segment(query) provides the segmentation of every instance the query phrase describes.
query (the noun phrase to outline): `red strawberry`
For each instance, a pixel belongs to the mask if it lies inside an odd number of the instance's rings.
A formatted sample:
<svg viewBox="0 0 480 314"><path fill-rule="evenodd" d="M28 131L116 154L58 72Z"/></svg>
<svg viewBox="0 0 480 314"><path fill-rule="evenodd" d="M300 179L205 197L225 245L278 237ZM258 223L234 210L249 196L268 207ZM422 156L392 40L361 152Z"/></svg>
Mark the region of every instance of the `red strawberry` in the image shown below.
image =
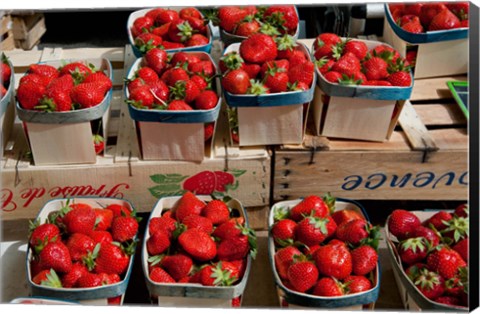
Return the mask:
<svg viewBox="0 0 480 314"><path fill-rule="evenodd" d="M461 21L466 20L468 20L469 6L469 2L457 2L453 3L447 3L445 4L448 9L458 17Z"/></svg>
<svg viewBox="0 0 480 314"><path fill-rule="evenodd" d="M175 283L176 281L163 269L159 267L153 267L149 274L149 278L154 282L161 283Z"/></svg>
<svg viewBox="0 0 480 314"><path fill-rule="evenodd" d="M179 17L182 18L191 17L202 18L202 16L199 10L193 7L189 7L185 8L182 8L179 12Z"/></svg>
<svg viewBox="0 0 480 314"><path fill-rule="evenodd" d="M138 78L136 78L127 82L128 85L127 86L129 93L130 93L137 88L144 86L146 86L146 83L142 80L144 79Z"/></svg>
<svg viewBox="0 0 480 314"><path fill-rule="evenodd" d="M342 74L346 74L347 76L351 76L357 72L360 71L361 67L359 59L352 53L346 53L340 57L336 63L332 66L332 70L338 72ZM386 68L385 66L385 70L386 72Z"/></svg>
<svg viewBox="0 0 480 314"><path fill-rule="evenodd" d="M334 71L331 71L324 74L325 81L326 80L332 83L336 83L338 84L343 78L342 74L338 72Z"/></svg>
<svg viewBox="0 0 480 314"><path fill-rule="evenodd" d="M169 62L170 65L175 67L178 66L183 67L184 63L188 63L188 65L194 64L201 61L196 55L187 52L181 51L177 52L175 52L171 57L170 61Z"/></svg>
<svg viewBox="0 0 480 314"><path fill-rule="evenodd" d="M337 35L333 33L323 33L319 35L318 35L314 43L314 48L316 49L326 44L336 45L337 44L341 42L341 38Z"/></svg>
<svg viewBox="0 0 480 314"><path fill-rule="evenodd" d="M400 257L403 263L410 265L423 261L427 255L429 249L427 240L423 237L417 237L415 238L410 238L399 243L398 252L399 250Z"/></svg>
<svg viewBox="0 0 480 314"><path fill-rule="evenodd" d="M298 222L304 218L304 216L309 215L314 211L314 216L319 217L324 217L328 215L330 211L329 204L330 198L326 197L322 199L322 198L315 195L310 195L305 197L302 201L293 207L290 211L289 218L293 220Z"/></svg>
<svg viewBox="0 0 480 314"><path fill-rule="evenodd" d="M329 44L325 44L325 45L318 47L314 52L314 56L315 60L319 60L323 58L324 58L328 59L333 58L334 52L338 49L336 45Z"/></svg>
<svg viewBox="0 0 480 314"><path fill-rule="evenodd" d="M343 209L333 212L331 215L332 217L339 226L343 223L353 220L357 219L361 219L365 220L365 218L358 212L354 210L350 209Z"/></svg>
<svg viewBox="0 0 480 314"><path fill-rule="evenodd" d="M167 54L163 49L157 48L153 48L146 53L144 57L146 62L146 65L150 68L154 70L158 75L160 75L166 67L168 62L168 58Z"/></svg>
<svg viewBox="0 0 480 314"><path fill-rule="evenodd" d="M199 75L192 75L190 78L190 80L194 82L202 92L210 86L212 84L209 84L205 78Z"/></svg>
<svg viewBox="0 0 480 314"><path fill-rule="evenodd" d="M446 9L446 8L445 4L441 3L434 3L428 4L430 3L426 3L422 6L421 10L420 19L422 24L426 29L429 26L433 18L442 11Z"/></svg>
<svg viewBox="0 0 480 314"><path fill-rule="evenodd" d="M292 287L296 291L301 292L305 292L311 288L316 284L319 274L319 272L316 267L312 262L304 261L294 262L288 269L287 273L287 277Z"/></svg>
<svg viewBox="0 0 480 314"><path fill-rule="evenodd" d="M352 273L352 264L353 266L352 256L347 247L339 245L326 244L328 245L321 246L313 255L314 260L320 274L324 276L330 276L340 280L345 278Z"/></svg>
<svg viewBox="0 0 480 314"><path fill-rule="evenodd" d="M345 294L344 289L342 285L339 281L334 278L328 277L323 277L317 282L313 291L313 295L319 296L330 297L341 296Z"/></svg>
<svg viewBox="0 0 480 314"><path fill-rule="evenodd" d="M245 258L248 254L250 250L249 238L245 235L241 235L236 237L230 237L228 240L224 240L219 243L217 249L217 255L218 259L228 261L232 261L241 259Z"/></svg>
<svg viewBox="0 0 480 314"><path fill-rule="evenodd" d="M204 267L200 272L200 280L202 285L209 286L230 286L238 280L238 271L235 266L230 263L226 261L220 261L217 263Z"/></svg>
<svg viewBox="0 0 480 314"><path fill-rule="evenodd" d="M175 20L179 19L179 12L176 11L171 9L166 9L162 11L161 11L156 14L155 23L158 25L160 25L175 21Z"/></svg>
<svg viewBox="0 0 480 314"><path fill-rule="evenodd" d="M271 37L267 35L258 33L259 34L254 34L249 37L241 42L239 50L241 56L246 62L251 63L262 64L267 61L274 60L277 56L277 49L275 41Z"/></svg>
<svg viewBox="0 0 480 314"><path fill-rule="evenodd" d="M132 210L126 206L118 204L110 204L105 208L112 210L113 214L114 217L121 216L128 216L132 214Z"/></svg>
<svg viewBox="0 0 480 314"><path fill-rule="evenodd" d="M235 34L239 36L247 37L260 31L261 25L257 20L255 20L253 15L247 15L242 21L238 23L234 30L234 34Z"/></svg>
<svg viewBox="0 0 480 314"><path fill-rule="evenodd" d="M206 233L198 229L189 229L184 232L178 237L178 242L181 247L184 250L197 261L208 261L213 259L217 254L217 250L216 245L212 238Z"/></svg>
<svg viewBox="0 0 480 314"><path fill-rule="evenodd" d="M45 93L46 87L43 85L36 84L32 82L28 82L24 84L20 84L17 90L17 98L22 108L29 110L34 110L39 103L41 99Z"/></svg>
<svg viewBox="0 0 480 314"><path fill-rule="evenodd" d="M368 59L364 62L363 63L363 70L368 80L380 80L384 79L388 77L388 70L387 72L388 65L386 61L379 57L374 56Z"/></svg>
<svg viewBox="0 0 480 314"><path fill-rule="evenodd" d="M189 275L192 270L193 262L191 258L183 254L177 254L173 255L164 257L161 262L161 267L166 270L171 277L177 281Z"/></svg>
<svg viewBox="0 0 480 314"><path fill-rule="evenodd" d="M441 11L436 15L434 16L429 25L428 29L429 31L444 30L458 28L460 27L460 21L457 16L450 11L451 10L446 9Z"/></svg>
<svg viewBox="0 0 480 314"><path fill-rule="evenodd" d="M212 234L215 238L219 238L221 240L226 240L235 237L239 236L243 233L248 233L248 229L242 225L244 220L243 218L232 218L228 220L228 221L221 224L216 227Z"/></svg>
<svg viewBox="0 0 480 314"><path fill-rule="evenodd" d="M414 214L402 209L395 209L391 214L388 220L388 227L390 232L395 236L401 240L407 238L408 234L412 232L415 228L421 225L420 219Z"/></svg>
<svg viewBox="0 0 480 314"><path fill-rule="evenodd" d="M422 237L426 240L430 242L430 247L434 247L438 245L440 242L440 237L436 232L429 228L422 226L417 226L411 234L411 237L415 238L418 237Z"/></svg>
<svg viewBox="0 0 480 314"><path fill-rule="evenodd" d="M222 85L225 91L234 94L245 94L250 86L250 78L249 74L245 71L241 69L230 71L225 75L223 76L222 81Z"/></svg>
<svg viewBox="0 0 480 314"><path fill-rule="evenodd" d="M207 37L201 34L193 34L185 43L185 44L187 47L200 46L208 45L210 41L209 40Z"/></svg>
<svg viewBox="0 0 480 314"><path fill-rule="evenodd" d="M448 227L448 223L453 217L451 214L445 211L439 211L439 212L435 214L425 221L423 222L423 226L431 228L432 225L437 231L441 231L447 228Z"/></svg>
<svg viewBox="0 0 480 314"><path fill-rule="evenodd" d="M105 93L111 89L112 87L112 81L102 72L96 72L87 76L83 82L84 83L89 83L94 82L100 85L102 85Z"/></svg>
<svg viewBox="0 0 480 314"><path fill-rule="evenodd" d="M292 54L288 60L289 60L289 66L292 67L307 61L307 57L306 57L304 52L299 50L294 50L292 53Z"/></svg>
<svg viewBox="0 0 480 314"><path fill-rule="evenodd" d="M219 25L222 29L229 33L233 33L234 29L238 23L244 19L249 13L245 10L235 6L226 6L224 7L220 7L218 11Z"/></svg>
<svg viewBox="0 0 480 314"><path fill-rule="evenodd" d="M84 78L93 73L92 69L84 63L82 62L72 62L60 68L60 75L73 75L75 79L76 78Z"/></svg>
<svg viewBox="0 0 480 314"><path fill-rule="evenodd" d="M196 98L200 95L201 92L197 84L190 80L178 80L170 89L170 95L173 99L182 100L189 104L194 102Z"/></svg>
<svg viewBox="0 0 480 314"><path fill-rule="evenodd" d="M105 96L105 92L103 86L93 82L94 83L82 83L74 87L71 92L71 98L73 102L79 104L83 108L88 108L93 107L101 103Z"/></svg>
<svg viewBox="0 0 480 314"><path fill-rule="evenodd" d="M457 252L447 247L443 247L429 254L427 258L427 263L428 267L431 271L438 272L443 278L447 280L454 277L456 275L460 268L466 266L466 262L462 258Z"/></svg>
<svg viewBox="0 0 480 314"><path fill-rule="evenodd" d="M290 5L286 5L282 6L278 5L272 5L267 8L262 16L268 21L279 28L284 33L294 34L298 26L299 20L297 13L294 6Z"/></svg>
<svg viewBox="0 0 480 314"><path fill-rule="evenodd" d="M177 49L184 48L185 46L184 44L180 43L170 42L165 40L162 44L165 50L173 49Z"/></svg>
<svg viewBox="0 0 480 314"><path fill-rule="evenodd" d="M190 24L189 23L189 22L183 19L180 18L176 20L171 22L169 29L168 34L169 39L173 42L180 43L184 43L190 39L192 37L194 30Z"/></svg>
<svg viewBox="0 0 480 314"><path fill-rule="evenodd" d="M467 238L465 238L461 240L453 246L453 250L454 250L459 253L463 260L468 264L469 258L469 239Z"/></svg>
<svg viewBox="0 0 480 314"><path fill-rule="evenodd" d="M106 209L100 208L96 208L94 209L96 217L95 230L104 230L102 231L108 230L111 226L113 218L113 213L114 212L109 209L105 208Z"/></svg>
<svg viewBox="0 0 480 314"><path fill-rule="evenodd" d="M209 202L206 205L203 209L201 214L212 222L213 225L219 225L223 223L228 221L230 217L230 211L228 207L223 201L219 200L213 200Z"/></svg>
<svg viewBox="0 0 480 314"><path fill-rule="evenodd" d="M420 274L417 278L414 283L415 285L420 291L424 296L430 299L435 299L441 296L444 292L444 279L438 274L434 272L428 271L427 269L423 269Z"/></svg>
<svg viewBox="0 0 480 314"><path fill-rule="evenodd" d="M93 273L87 273L78 279L78 280L77 284L79 288L85 288L98 287L103 285L103 278L104 277L99 274Z"/></svg>
<svg viewBox="0 0 480 314"><path fill-rule="evenodd" d="M360 244L363 240L368 238L370 234L372 229L369 223L363 219L355 219L350 221L342 223L336 230L336 237L340 240L351 244L356 246Z"/></svg>
<svg viewBox="0 0 480 314"><path fill-rule="evenodd" d="M419 18L415 16L415 19L412 20L402 25L401 28L406 31L412 33L416 34L423 33L424 31L424 29L420 22Z"/></svg>
<svg viewBox="0 0 480 314"><path fill-rule="evenodd" d="M112 222L111 229L112 237L114 241L123 242L133 239L136 235L139 226L136 217L130 216L119 216L114 218Z"/></svg>
<svg viewBox="0 0 480 314"><path fill-rule="evenodd" d="M218 97L216 93L214 91L210 90L206 90L202 92L195 98L195 108L201 110L208 110L212 109L216 107L218 102Z"/></svg>
<svg viewBox="0 0 480 314"><path fill-rule="evenodd" d="M170 96L170 92L169 88L166 84L166 83L161 80L158 80L154 82L149 84L150 91L152 95L154 100L153 99L154 104L164 105L168 100Z"/></svg>
<svg viewBox="0 0 480 314"><path fill-rule="evenodd" d="M152 256L158 255L163 253L169 248L171 244L169 236L164 230L159 229L152 234L150 236L147 240L146 244L149 255L154 255Z"/></svg>
<svg viewBox="0 0 480 314"><path fill-rule="evenodd" d="M370 280L364 276L358 276L352 275L347 277L346 277L344 281L346 287L347 293L348 294L352 294L370 290L372 288L372 284Z"/></svg>
<svg viewBox="0 0 480 314"><path fill-rule="evenodd" d="M27 74L21 78L19 82L19 86L24 85L22 84L32 83L36 84L41 85L46 88L46 87L54 80L45 76L42 76L38 74ZM72 82L73 84L73 80L72 78Z"/></svg>
<svg viewBox="0 0 480 314"><path fill-rule="evenodd" d="M29 238L29 244L36 254L40 253L40 252L47 244L51 242L55 242L61 240L61 236L59 228L55 224L51 223L45 223L37 226L37 224L32 222L31 224L31 228L34 228Z"/></svg>
<svg viewBox="0 0 480 314"><path fill-rule="evenodd" d="M299 65L291 67L290 68L288 72L289 82L293 84L297 81L306 84L308 87L312 84L314 76L314 71L315 67L314 63L310 61L307 61Z"/></svg>
<svg viewBox="0 0 480 314"><path fill-rule="evenodd" d="M45 76L51 79L58 77L60 73L56 68L50 65L46 64L31 64L28 70L28 73L35 74L37 74L41 76Z"/></svg>
<svg viewBox="0 0 480 314"><path fill-rule="evenodd" d="M95 245L94 241L88 236L84 234L79 233L71 234L66 242L66 245L69 251L70 256L73 262L80 261L87 256L89 252L93 252Z"/></svg>
<svg viewBox="0 0 480 314"><path fill-rule="evenodd" d="M281 246L292 245L295 237L295 233L297 225L297 223L290 219L283 219L278 221L272 226L271 231L271 235L276 243Z"/></svg>
<svg viewBox="0 0 480 314"><path fill-rule="evenodd" d="M154 24L154 20L151 16L145 15L146 16L142 16L135 19L133 23L133 26L136 32L139 34L143 32L148 32Z"/></svg>
<svg viewBox="0 0 480 314"><path fill-rule="evenodd" d="M323 58L319 58L315 63L315 64L320 72L320 73L324 75L331 70L332 67L335 62L333 59Z"/></svg>
<svg viewBox="0 0 480 314"><path fill-rule="evenodd" d="M110 232L108 231L94 230L89 234L90 238L94 241L95 245L99 243L105 243L103 242L109 243L113 242L113 239Z"/></svg>
<svg viewBox="0 0 480 314"><path fill-rule="evenodd" d="M176 227L176 220L170 217L164 215L160 217L152 217L149 222L148 228L149 232L152 236L156 231L161 230L165 232L168 236L170 239L172 236L173 231L175 231Z"/></svg>
<svg viewBox="0 0 480 314"><path fill-rule="evenodd" d="M355 40L347 40L343 48L343 54L345 54L349 52L353 53L359 60L363 60L366 56L369 50L367 46L363 41Z"/></svg>
<svg viewBox="0 0 480 314"><path fill-rule="evenodd" d="M73 89L74 85L74 81L71 75L65 75L64 76L58 77L51 80L47 86L47 92L56 91L60 91L69 92ZM90 75L88 76L93 76L94 74ZM101 73L103 72L99 72L97 73Z"/></svg>
<svg viewBox="0 0 480 314"><path fill-rule="evenodd" d="M393 73L388 76L387 79L393 86L410 86L412 83L412 79L410 73L402 71L398 71L398 72Z"/></svg>
<svg viewBox="0 0 480 314"><path fill-rule="evenodd" d="M142 67L135 72L135 76L142 79L146 84L150 84L160 79L158 75L152 68L144 66L145 67Z"/></svg>
<svg viewBox="0 0 480 314"><path fill-rule="evenodd" d="M184 101L182 100L174 100L169 103L167 110L193 110L193 108Z"/></svg>
<svg viewBox="0 0 480 314"><path fill-rule="evenodd" d="M271 68L266 72L264 82L265 80L265 86L273 93L285 92L287 89L287 85L289 81L289 77L288 75L283 68Z"/></svg>
<svg viewBox="0 0 480 314"><path fill-rule="evenodd" d="M258 64L249 64L243 63L241 67L241 69L245 71L251 79L255 79L257 77L261 70L261 66Z"/></svg>
<svg viewBox="0 0 480 314"><path fill-rule="evenodd" d="M215 186L216 178L215 173L211 171L202 171L184 181L183 185L183 189L189 191L193 192L200 195L209 195L215 190Z"/></svg>
<svg viewBox="0 0 480 314"><path fill-rule="evenodd" d="M323 242L327 239L333 236L337 227L336 223L330 216L320 217L315 217L314 214L306 217L298 223L296 231L296 240L308 246L319 244Z"/></svg>
<svg viewBox="0 0 480 314"><path fill-rule="evenodd" d="M461 306L461 302L459 298L452 296L441 296L433 300L435 301L435 302L451 306Z"/></svg>
<svg viewBox="0 0 480 314"><path fill-rule="evenodd" d="M352 270L353 274L361 276L366 275L375 269L378 259L378 255L375 249L368 245L363 245L351 251L352 263Z"/></svg>
<svg viewBox="0 0 480 314"><path fill-rule="evenodd" d="M189 76L185 69L184 69L180 67L175 67L177 68L174 68L169 71L168 78L168 79L164 81L166 82L168 86L173 86L179 81L185 81L189 80Z"/></svg>
<svg viewBox="0 0 480 314"><path fill-rule="evenodd" d="M95 266L94 270L97 274L104 272L110 274L115 274L122 275L127 269L128 265L130 261L130 257L122 251L120 247L113 244L102 243L96 259L95 260Z"/></svg>
<svg viewBox="0 0 480 314"><path fill-rule="evenodd" d="M49 112L56 111L60 112L61 111L68 111L72 110L72 100L69 91L59 90L47 89L45 96L40 100L40 104L34 108L40 110Z"/></svg>
<svg viewBox="0 0 480 314"><path fill-rule="evenodd" d="M367 81L362 83L361 85L374 86L391 86L393 85L389 82L384 80L367 80Z"/></svg>
<svg viewBox="0 0 480 314"><path fill-rule="evenodd" d="M32 278L34 277L43 270L40 264L38 257L34 255L32 259L30 261L30 273Z"/></svg>
<svg viewBox="0 0 480 314"><path fill-rule="evenodd" d="M280 36L275 38L275 41L277 45L277 49L278 53L277 55L277 59L288 59L292 56L295 49L298 45L296 44L295 39L291 36L287 34L284 34L286 35L280 37Z"/></svg>
<svg viewBox="0 0 480 314"><path fill-rule="evenodd" d="M160 47L163 43L163 41L162 37L152 33L141 33L136 37L134 41L134 45L143 53L145 53L151 49Z"/></svg>
<svg viewBox="0 0 480 314"><path fill-rule="evenodd" d="M458 206L455 209L454 213L457 217L461 217L466 218L469 216L469 211L468 204L462 204Z"/></svg>
<svg viewBox="0 0 480 314"><path fill-rule="evenodd" d="M183 222L183 219L188 216L193 214L196 215L201 215L201 213L206 204L201 200L195 196L191 191L187 191L182 197L178 199L174 205L171 210L176 215L176 219L180 222ZM185 184L184 187L185 189Z"/></svg>
<svg viewBox="0 0 480 314"><path fill-rule="evenodd" d="M88 273L88 270L83 264L79 263L74 263L71 268L70 271L64 274L61 279L62 286L65 288L70 288L77 287L80 279L82 277Z"/></svg>
<svg viewBox="0 0 480 314"><path fill-rule="evenodd" d="M11 69L8 64L9 63L4 62L0 62L0 69L1 77L0 75L1 81L5 86L10 80L11 73Z"/></svg>
<svg viewBox="0 0 480 314"><path fill-rule="evenodd" d="M56 273L54 269L47 269L42 271L32 278L32 282L33 282L38 285L47 286L55 288L62 288L62 284L60 279Z"/></svg>
<svg viewBox="0 0 480 314"><path fill-rule="evenodd" d="M204 127L204 140L205 142L212 138L214 133L215 128L214 130L215 123L206 123Z"/></svg>
<svg viewBox="0 0 480 314"><path fill-rule="evenodd" d="M94 230L96 218L95 210L89 205L80 203L75 204L71 204L66 207L67 212L63 218L63 223L64 223L69 234L77 233L81 233L86 235L90 234Z"/></svg>
<svg viewBox="0 0 480 314"><path fill-rule="evenodd" d="M413 282L415 281L418 276L419 276L421 271L424 269L428 269L427 265L423 263L415 263L417 264L410 265L405 271L406 274L409 279Z"/></svg>
<svg viewBox="0 0 480 314"><path fill-rule="evenodd" d="M216 71L215 67L211 61L207 60L203 61L201 61L194 63L189 63L188 68L191 74L197 74L207 78L211 77L214 75Z"/></svg>
<svg viewBox="0 0 480 314"><path fill-rule="evenodd" d="M409 14L413 15L418 16L421 14L421 10L423 5L423 3L416 3L412 4L406 4L403 10L404 12L404 14Z"/></svg>
<svg viewBox="0 0 480 314"><path fill-rule="evenodd" d="M144 86L138 87L133 90L132 91L129 96L129 100L127 102L133 106L139 108L151 108L154 102L154 98L149 86L145 85Z"/></svg>
<svg viewBox="0 0 480 314"><path fill-rule="evenodd" d="M212 221L205 217L198 215L193 214L188 216L183 219L182 224L183 224L189 229L195 228L205 232L205 233L210 234L211 234L213 230L213 226Z"/></svg>
<svg viewBox="0 0 480 314"><path fill-rule="evenodd" d="M232 70L239 69L244 65L244 61L240 55L239 52L235 51L231 51L231 52L224 54L219 60L219 68L222 73L224 73L228 70Z"/></svg>
<svg viewBox="0 0 480 314"><path fill-rule="evenodd" d="M68 248L60 240L55 242L51 242L46 245L40 253L39 256L40 264L42 269L48 269L53 268L56 272L60 273L64 273L69 272L72 266L72 262Z"/></svg>
<svg viewBox="0 0 480 314"><path fill-rule="evenodd" d="M281 279L287 279L287 273L288 269L293 262L295 257L297 256L301 256L303 254L296 247L292 246L287 246L289 247L282 248L276 251L274 257L274 259L276 270Z"/></svg>

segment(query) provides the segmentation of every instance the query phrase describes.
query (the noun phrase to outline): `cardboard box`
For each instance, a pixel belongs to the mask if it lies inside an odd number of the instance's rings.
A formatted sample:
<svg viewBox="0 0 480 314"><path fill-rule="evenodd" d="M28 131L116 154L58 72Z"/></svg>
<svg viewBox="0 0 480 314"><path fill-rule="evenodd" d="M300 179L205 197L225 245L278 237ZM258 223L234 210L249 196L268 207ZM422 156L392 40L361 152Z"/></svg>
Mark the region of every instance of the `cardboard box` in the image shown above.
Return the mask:
<svg viewBox="0 0 480 314"><path fill-rule="evenodd" d="M275 253L275 244L273 238L269 235L268 243L269 257L270 263L274 276L277 287L278 296L282 307L310 309L315 308L333 309L337 311L342 310L350 311L355 310L361 310L365 307L371 306L372 308L378 297L380 289L380 262L378 262L374 273L373 288L367 291L350 295L335 297L323 297L310 294L297 292L286 287L283 283L276 270L274 257ZM346 209L351 209L356 211L362 215L368 222L368 217L365 210L359 203L346 199L337 198L335 204L335 211ZM276 203L271 208L268 219L269 231L275 222L274 218L276 211L281 208L291 209L296 205L301 202L301 198L296 200L284 201Z"/></svg>
<svg viewBox="0 0 480 314"><path fill-rule="evenodd" d="M121 281L117 283L98 287L86 288L58 288L39 285L32 281L30 262L33 256L31 247L29 246L27 252L26 264L27 272L27 282L31 297L50 298L67 301L74 301L86 305L107 305L115 299L120 297L120 305L123 304L123 301L130 277L132 272L134 260L134 255L130 256L130 261L127 269ZM99 197L79 197L69 199L65 198L53 199L47 202L40 211L37 217L39 221L44 222L48 217L49 213L60 210L65 205L68 200L72 203L85 203L91 205L92 207L107 206L111 204L116 204L124 206L133 211L135 210L129 201L117 198Z"/></svg>
<svg viewBox="0 0 480 314"><path fill-rule="evenodd" d="M313 119L315 124L317 135L335 138L361 140L383 142L389 139L396 125L405 101L410 98L414 82L412 76L412 83L409 87L386 86L341 85L328 82L317 68L317 84L313 104ZM369 50L384 43L368 40L360 40L366 43Z"/></svg>
<svg viewBox="0 0 480 314"><path fill-rule="evenodd" d="M139 109L129 104L129 112L132 119L136 122L137 134L142 155L143 160L172 160L201 161L212 156L213 146L215 139L215 130L211 139L206 142L204 139L204 127L206 123L216 123L220 111L222 98L217 90L218 100L215 108L207 110L176 111L149 109ZM143 58L138 58L131 67L128 73L128 78L132 78L137 70L142 67ZM188 52L197 56L202 60L210 60L215 66L215 63L210 55L204 52ZM212 81L212 88L215 92L217 86L216 79ZM126 99L130 98L128 88L125 87Z"/></svg>
<svg viewBox="0 0 480 314"><path fill-rule="evenodd" d="M101 130L103 135L107 135L112 90L110 89L101 103L94 107L77 110L61 112L46 112L23 109L17 101L16 109L19 119L23 121L25 135L29 143L35 165L50 165L69 164L96 163L96 157L92 136L96 134L97 130ZM112 69L110 60L103 58L101 59L69 60L48 61L44 63L58 68L64 64L76 61L84 61L93 65L98 69L102 69L111 80L112 78Z"/></svg>
<svg viewBox="0 0 480 314"><path fill-rule="evenodd" d="M0 141L2 145L2 157L3 155L3 151L10 137L10 136L15 118L15 104L14 106L15 98L15 75L13 66L11 62L7 58L7 62L11 70L10 80L8 83L7 93L4 96L0 101L0 123L1 137ZM2 54L1 59L6 58L5 54Z"/></svg>
<svg viewBox="0 0 480 314"><path fill-rule="evenodd" d="M225 101L230 108L229 112L230 130L230 138L232 131L238 129L239 140L238 145L243 146L271 145L288 144L301 144L305 131L309 105L312 100L317 77L315 75L310 90L258 95L235 95L225 91L224 92ZM303 43L297 42L298 46L296 49L303 51L311 61L311 57L307 47ZM234 43L227 47L224 54L234 51L239 51L240 43ZM231 138L232 145L236 145L234 139Z"/></svg>
<svg viewBox="0 0 480 314"><path fill-rule="evenodd" d="M132 35L131 29L136 19L143 16L151 10L156 8L149 8L135 11L130 14L127 23L127 31L128 37L134 53L137 58L143 57L144 53L139 50L135 45L134 39ZM203 52L210 53L212 47L213 41L212 29L210 23L207 26L207 32L206 36L209 40L209 43L205 45L199 46L186 47L177 49L167 49L164 51L171 53L179 51L199 51ZM174 10L179 11L184 7L163 7L161 8Z"/></svg>
<svg viewBox="0 0 480 314"><path fill-rule="evenodd" d="M408 50L413 49L417 50L417 54L414 71L414 76L416 79L464 74L468 72L468 57L469 51L468 28L461 28L449 30L433 31L417 34L410 33L405 31L395 23L387 4L385 4L385 16L383 34L383 40L392 46L399 52L402 57L406 56Z"/></svg>
<svg viewBox="0 0 480 314"><path fill-rule="evenodd" d="M204 286L199 284L185 283L170 284L162 283L157 283L149 279L148 253L146 243L150 235L148 222L146 229L142 247L142 265L147 287L151 296L155 303L158 301L158 305L164 307L222 307L220 308L232 307L232 300L239 297L241 298L247 284L249 274L252 262L251 256L247 255L247 263L244 275L240 282L232 286L223 287L211 286ZM167 197L159 199L154 208L152 209L149 220L154 217L160 217L164 210L172 208L175 203L181 196ZM249 227L248 218L245 210L242 204L236 199L232 199L226 204L231 208L237 210L240 214L240 216L245 218L245 226ZM201 195L196 196L206 202L212 200L211 196Z"/></svg>

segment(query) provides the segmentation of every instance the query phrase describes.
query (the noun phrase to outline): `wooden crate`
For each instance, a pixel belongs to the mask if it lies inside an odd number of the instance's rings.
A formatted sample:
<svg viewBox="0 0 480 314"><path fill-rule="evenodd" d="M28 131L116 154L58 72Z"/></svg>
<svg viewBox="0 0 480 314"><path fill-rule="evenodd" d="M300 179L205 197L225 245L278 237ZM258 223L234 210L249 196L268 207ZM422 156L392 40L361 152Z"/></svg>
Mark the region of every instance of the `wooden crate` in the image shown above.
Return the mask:
<svg viewBox="0 0 480 314"><path fill-rule="evenodd" d="M3 202L2 220L10 220L34 218L39 209L48 199L86 195L99 196L122 197L132 202L139 212L150 212L159 197L178 194L183 191L185 181L198 174L207 171L203 176L211 176L216 171L228 173L227 177L231 178L230 195L241 200L246 207L268 205L270 188L270 171L271 157L265 147L251 147L244 149L229 146L228 129L225 112L220 113L219 126L212 157L201 162L149 161L141 160L134 122L128 113L128 108L124 102L123 80L131 64L135 58L130 46L110 48L89 48L75 49L47 48L37 51L28 51L18 50L6 53L14 65L17 83L30 64L45 60L53 60L74 58L80 55L84 58L93 58L101 56L110 60L113 70L114 84L105 156L98 156L95 164L86 165L50 166L34 166L29 158L27 142L22 132L20 122L14 125L11 143L5 152L2 161L2 186L1 193Z"/></svg>
<svg viewBox="0 0 480 314"><path fill-rule="evenodd" d="M5 15L0 18L0 51L2 51L13 50L15 47L15 43L12 28L12 20L10 15Z"/></svg>
<svg viewBox="0 0 480 314"><path fill-rule="evenodd" d="M416 80L410 101L406 102L397 127L388 142L376 143L346 140L331 140L325 137L314 136L313 126L309 124L309 130L303 144L298 146L282 146L274 151L274 175L272 196L275 201L302 197L308 194L322 194L330 191L334 196L362 200L468 200L468 145L467 120L449 92L446 81L455 79L466 80L466 76Z"/></svg>
<svg viewBox="0 0 480 314"><path fill-rule="evenodd" d="M12 15L13 26L12 28L15 41L15 47L26 50L30 50L39 43L41 38L46 31L45 17L43 13L33 13L35 14L21 15Z"/></svg>

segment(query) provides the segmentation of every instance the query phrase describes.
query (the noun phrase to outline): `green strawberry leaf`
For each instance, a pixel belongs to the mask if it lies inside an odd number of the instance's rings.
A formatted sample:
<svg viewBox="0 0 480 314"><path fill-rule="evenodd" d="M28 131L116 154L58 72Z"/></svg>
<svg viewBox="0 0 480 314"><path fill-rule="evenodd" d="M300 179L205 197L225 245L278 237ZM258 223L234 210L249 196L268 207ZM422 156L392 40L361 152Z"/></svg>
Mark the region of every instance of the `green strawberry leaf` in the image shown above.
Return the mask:
<svg viewBox="0 0 480 314"><path fill-rule="evenodd" d="M156 198L160 198L170 196L175 196L182 195L185 191L181 189L182 188L178 185L170 185L166 184L168 185L159 185L149 188L148 189L152 196Z"/></svg>
<svg viewBox="0 0 480 314"><path fill-rule="evenodd" d="M229 171L233 176L237 178L246 173L248 171L246 170L233 169Z"/></svg>
<svg viewBox="0 0 480 314"><path fill-rule="evenodd" d="M186 179L189 176L184 176L180 174L165 174L167 175L161 174L154 174L156 175L151 175L150 178L153 182L158 184L171 183L179 183Z"/></svg>

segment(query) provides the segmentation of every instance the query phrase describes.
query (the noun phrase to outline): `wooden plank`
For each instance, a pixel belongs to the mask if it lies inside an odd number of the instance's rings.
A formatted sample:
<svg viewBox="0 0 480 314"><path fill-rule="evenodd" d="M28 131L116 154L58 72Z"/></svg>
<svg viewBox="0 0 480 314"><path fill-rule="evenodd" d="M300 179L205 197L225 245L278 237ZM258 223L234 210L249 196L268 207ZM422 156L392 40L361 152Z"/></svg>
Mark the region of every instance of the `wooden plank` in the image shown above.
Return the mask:
<svg viewBox="0 0 480 314"><path fill-rule="evenodd" d="M5 52L15 49L15 43L13 35L14 34L10 31L9 31L4 34L7 37L2 37L2 41L0 43L0 51Z"/></svg>
<svg viewBox="0 0 480 314"><path fill-rule="evenodd" d="M418 101L432 100L445 99L451 99L452 97L451 93L448 88L446 84L447 81L467 81L468 77L464 75L459 76L451 76L435 78L421 79L414 79L414 85L410 99L411 102Z"/></svg>
<svg viewBox="0 0 480 314"><path fill-rule="evenodd" d="M423 152L401 151L331 151L317 152L313 160L308 152L274 151L274 166L273 199L276 201L284 199L293 199L311 194L323 194L330 191L334 196L361 200L365 199L380 200L466 200L468 196L468 152L465 148L460 150L440 150L429 154L426 160Z"/></svg>
<svg viewBox="0 0 480 314"><path fill-rule="evenodd" d="M40 21L44 18L44 14L40 13L37 13L29 15L12 15L13 25L13 29L14 35L16 40L27 40L30 35L29 33L38 23ZM42 23L45 25L45 22Z"/></svg>
<svg viewBox="0 0 480 314"><path fill-rule="evenodd" d="M450 103L446 104L429 104L415 105L414 108L420 118L425 126L456 126L460 125L464 126L467 124L467 120L465 116L459 107L456 103Z"/></svg>
<svg viewBox="0 0 480 314"><path fill-rule="evenodd" d="M428 130L418 116L410 102L406 101L404 106L399 119L399 123L404 131L406 136L408 139L413 151L434 151L438 149L434 141L429 134Z"/></svg>
<svg viewBox="0 0 480 314"><path fill-rule="evenodd" d="M456 128L454 129L446 129L430 130L429 132L431 136L434 140L440 150L448 152L449 151L468 151L469 147L469 137L466 128Z"/></svg>
<svg viewBox="0 0 480 314"><path fill-rule="evenodd" d="M40 39L46 31L45 19L41 18L36 24L34 27L29 30L25 39L22 39L18 40L15 38L16 43L17 47L20 47L26 50L29 50L39 43Z"/></svg>

